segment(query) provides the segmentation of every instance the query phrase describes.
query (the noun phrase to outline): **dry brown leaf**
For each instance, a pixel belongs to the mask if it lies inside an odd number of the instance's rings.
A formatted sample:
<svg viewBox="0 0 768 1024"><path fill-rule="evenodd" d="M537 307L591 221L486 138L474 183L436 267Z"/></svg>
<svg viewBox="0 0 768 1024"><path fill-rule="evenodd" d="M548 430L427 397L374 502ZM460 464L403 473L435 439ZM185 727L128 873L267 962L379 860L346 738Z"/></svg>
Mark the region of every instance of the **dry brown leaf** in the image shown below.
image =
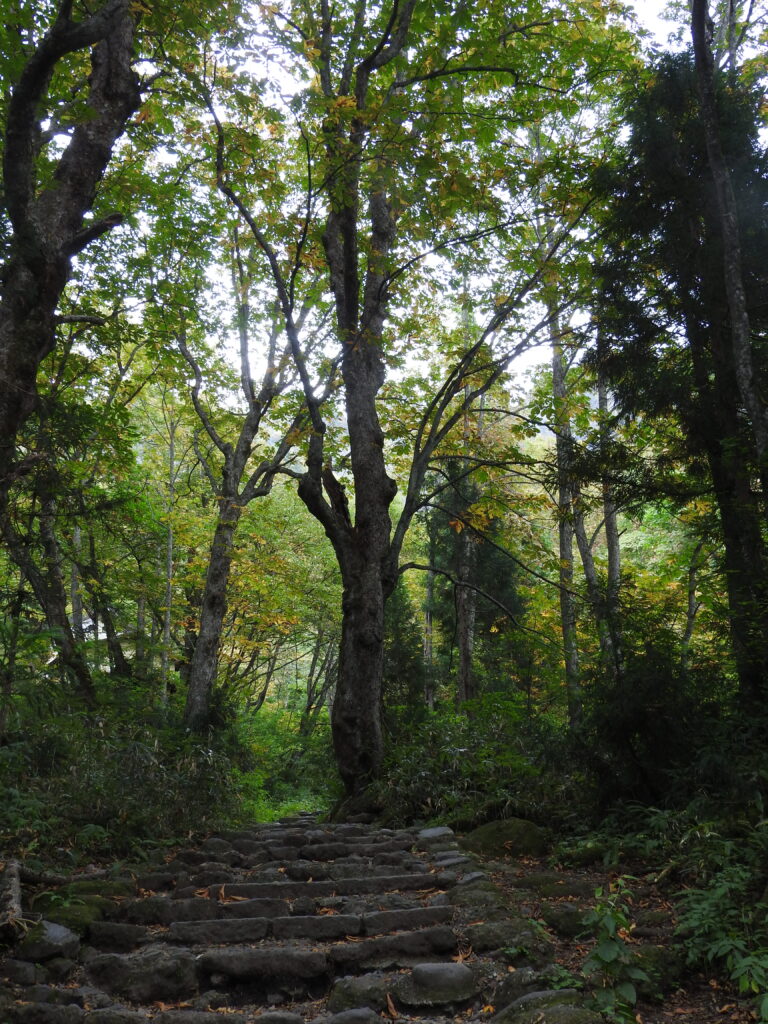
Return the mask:
<svg viewBox="0 0 768 1024"><path fill-rule="evenodd" d="M397 1011L391 996L388 992L386 996L387 1008L387 1015L394 1019L398 1016Z"/></svg>

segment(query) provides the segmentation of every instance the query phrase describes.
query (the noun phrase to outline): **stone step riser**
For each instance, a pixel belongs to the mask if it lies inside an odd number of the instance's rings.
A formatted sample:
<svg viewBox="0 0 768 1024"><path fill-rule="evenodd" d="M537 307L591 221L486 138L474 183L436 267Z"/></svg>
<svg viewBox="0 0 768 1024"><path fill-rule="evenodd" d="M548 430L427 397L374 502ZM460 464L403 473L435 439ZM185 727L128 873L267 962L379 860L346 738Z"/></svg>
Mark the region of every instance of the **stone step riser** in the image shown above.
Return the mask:
<svg viewBox="0 0 768 1024"><path fill-rule="evenodd" d="M90 928L89 941L95 948L111 952L128 952L147 943L160 941L188 945L250 943L268 939L311 939L319 941L332 941L346 938L368 937L448 923L454 914L451 907L432 907L407 910L380 911L362 915L336 914L313 916L283 916L180 921L171 922L166 933L151 932L147 926L109 922L95 922Z"/></svg>

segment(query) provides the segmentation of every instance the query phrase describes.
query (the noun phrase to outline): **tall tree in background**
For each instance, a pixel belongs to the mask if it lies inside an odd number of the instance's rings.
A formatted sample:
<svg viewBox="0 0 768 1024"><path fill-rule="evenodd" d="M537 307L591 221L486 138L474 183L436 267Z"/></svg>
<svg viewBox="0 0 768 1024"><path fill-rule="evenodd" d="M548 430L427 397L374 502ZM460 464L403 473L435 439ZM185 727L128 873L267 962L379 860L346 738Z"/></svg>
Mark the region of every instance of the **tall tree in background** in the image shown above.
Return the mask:
<svg viewBox="0 0 768 1024"><path fill-rule="evenodd" d="M764 537L766 494L753 486L760 474L760 456L754 433L756 425L739 385L743 337L734 341L734 316L724 272L728 249L700 113L698 76L688 55L663 57L649 81L636 91L628 111L631 134L627 156L617 175L610 177L607 192L612 202L607 224L607 258L604 262L602 326L610 343L601 361L624 412L641 412L647 417L678 416L684 428L689 464L694 473L706 462L720 517L731 634L742 699L747 706L762 707L768 670L768 624L767 555ZM765 304L768 241L764 213L768 190L768 166L757 142L756 98L740 85L719 80L717 95L717 128L726 164L740 199L736 213L741 246L745 309L751 322L750 356L754 381L763 390L767 370L761 340L766 331Z"/></svg>

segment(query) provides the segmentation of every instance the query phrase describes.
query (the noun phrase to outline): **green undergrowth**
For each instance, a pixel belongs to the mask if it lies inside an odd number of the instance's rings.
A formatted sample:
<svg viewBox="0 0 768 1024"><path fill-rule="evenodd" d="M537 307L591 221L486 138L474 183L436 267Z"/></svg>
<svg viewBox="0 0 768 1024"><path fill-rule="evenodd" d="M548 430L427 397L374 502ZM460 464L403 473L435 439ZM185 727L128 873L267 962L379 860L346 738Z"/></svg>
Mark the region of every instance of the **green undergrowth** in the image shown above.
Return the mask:
<svg viewBox="0 0 768 1024"><path fill-rule="evenodd" d="M768 821L756 813L763 804L741 806L740 813L722 814L723 804L701 798L685 808L665 809L632 805L617 809L600 827L560 842L554 859L567 866L600 865L612 871L632 866L672 898L677 920L675 943L681 959L690 971L703 972L726 981L736 996L754 999L759 1020L768 1021Z"/></svg>
<svg viewBox="0 0 768 1024"><path fill-rule="evenodd" d="M180 707L148 707L139 689L112 697L102 694L97 711L87 713L78 705L17 706L0 750L0 850L30 862L76 869L90 862L122 858L138 861L154 855L162 845L178 843L239 822L272 820L300 809L324 809L335 797L327 723L321 723L308 738L299 736L295 719L284 711L266 706L250 718L237 717L231 709L219 709L216 727L203 737L190 736L183 728Z"/></svg>
<svg viewBox="0 0 768 1024"><path fill-rule="evenodd" d="M415 714L411 708L388 709L390 737L382 778L374 789L385 818L394 823L425 821L449 824L462 830L501 817L520 816L547 823L565 821L582 804L587 788L583 775L570 769L563 756L566 750L561 727L543 718L533 721L527 715L520 695L490 694L464 704L459 712L449 704Z"/></svg>

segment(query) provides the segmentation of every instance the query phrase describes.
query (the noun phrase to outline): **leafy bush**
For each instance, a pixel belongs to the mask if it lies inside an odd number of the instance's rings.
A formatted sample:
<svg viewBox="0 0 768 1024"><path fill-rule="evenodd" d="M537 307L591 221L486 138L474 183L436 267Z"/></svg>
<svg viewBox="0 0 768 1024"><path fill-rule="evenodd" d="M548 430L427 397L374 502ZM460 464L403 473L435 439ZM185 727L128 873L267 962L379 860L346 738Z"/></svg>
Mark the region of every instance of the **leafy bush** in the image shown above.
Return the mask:
<svg viewBox="0 0 768 1024"><path fill-rule="evenodd" d="M634 1021L637 998L636 982L648 981L648 974L636 964L627 940L630 934L630 919L629 904L632 894L626 877L614 880L608 889L598 888L595 893L597 901L594 908L584 918L584 924L593 931L596 942L586 959L583 968L584 974L591 983L596 985L595 1000L598 1007L609 1019Z"/></svg>
<svg viewBox="0 0 768 1024"><path fill-rule="evenodd" d="M768 894L765 889L768 872L768 830L764 821L738 843L718 837L719 865L702 884L687 890L677 899L680 908L678 932L683 939L688 963L692 966L722 969L741 994L756 996L761 1020L768 1021Z"/></svg>
<svg viewBox="0 0 768 1024"><path fill-rule="evenodd" d="M425 714L421 722L409 717L408 728L398 727L395 734L400 737L388 748L382 779L376 784L375 795L391 821L440 820L463 828L509 814L551 819L552 814L562 817L564 809L574 805L573 792L579 785L567 771L550 773L542 737L544 724L533 730L519 697L492 693L463 705L460 712L446 706ZM389 709L390 718L395 717L395 709ZM404 708L401 714L411 716Z"/></svg>

